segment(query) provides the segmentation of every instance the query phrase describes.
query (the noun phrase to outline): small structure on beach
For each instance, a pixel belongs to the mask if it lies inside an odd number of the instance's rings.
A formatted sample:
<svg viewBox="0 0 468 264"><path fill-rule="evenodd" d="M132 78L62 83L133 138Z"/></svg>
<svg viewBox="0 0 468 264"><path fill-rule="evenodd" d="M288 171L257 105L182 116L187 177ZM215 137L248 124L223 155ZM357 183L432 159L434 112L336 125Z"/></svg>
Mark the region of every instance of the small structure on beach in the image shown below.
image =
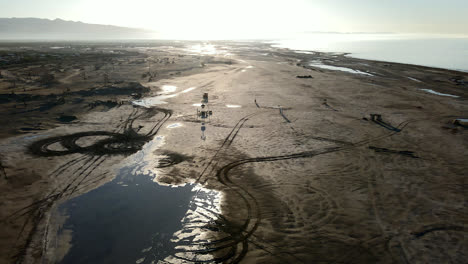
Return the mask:
<svg viewBox="0 0 468 264"><path fill-rule="evenodd" d="M200 111L197 107L197 118L201 118L202 120L207 119L212 115L212 111L210 109L209 111L208 102L208 93L204 93L201 102L201 109Z"/></svg>
<svg viewBox="0 0 468 264"><path fill-rule="evenodd" d="M205 126L206 121L210 121L210 117L212 116L213 112L209 109L208 104L208 93L204 93L201 102L201 109L198 109L197 107L197 119L201 119L202 123L201 124L201 131L202 133L201 138L202 140L206 140L205 132L206 130L206 124Z"/></svg>
<svg viewBox="0 0 468 264"><path fill-rule="evenodd" d="M389 130L397 132L399 132L402 130L397 127L392 126L390 123L386 122L382 119L382 115L380 114L370 114L370 117L371 121Z"/></svg>
<svg viewBox="0 0 468 264"><path fill-rule="evenodd" d="M377 121L381 122L382 120L382 116L379 114L370 114L371 121Z"/></svg>
<svg viewBox="0 0 468 264"><path fill-rule="evenodd" d="M201 110L197 109L197 117L202 119L210 119L208 118L212 115L212 111L208 109L208 106L202 103L201 106Z"/></svg>
<svg viewBox="0 0 468 264"><path fill-rule="evenodd" d="M201 139L204 140L206 140L205 132L206 128L205 123L202 123L201 129L202 133Z"/></svg>

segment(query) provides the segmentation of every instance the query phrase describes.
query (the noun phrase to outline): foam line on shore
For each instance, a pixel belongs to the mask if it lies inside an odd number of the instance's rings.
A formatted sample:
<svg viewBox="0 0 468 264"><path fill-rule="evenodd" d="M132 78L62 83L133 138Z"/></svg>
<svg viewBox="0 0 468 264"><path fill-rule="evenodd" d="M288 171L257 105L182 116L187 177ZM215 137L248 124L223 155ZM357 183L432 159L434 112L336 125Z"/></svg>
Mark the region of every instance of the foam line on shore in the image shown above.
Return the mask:
<svg viewBox="0 0 468 264"><path fill-rule="evenodd" d="M460 96L448 94L446 94L434 91L435 90L427 89L421 89L421 90L426 92L429 93L441 96L453 97L454 98L459 98Z"/></svg>

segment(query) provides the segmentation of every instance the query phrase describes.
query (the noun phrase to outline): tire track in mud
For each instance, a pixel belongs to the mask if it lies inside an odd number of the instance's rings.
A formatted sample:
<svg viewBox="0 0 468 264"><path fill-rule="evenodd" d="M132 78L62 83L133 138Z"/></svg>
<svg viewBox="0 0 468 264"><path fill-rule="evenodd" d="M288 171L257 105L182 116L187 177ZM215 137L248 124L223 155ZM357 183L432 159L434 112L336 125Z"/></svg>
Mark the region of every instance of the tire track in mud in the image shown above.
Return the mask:
<svg viewBox="0 0 468 264"><path fill-rule="evenodd" d="M402 122L391 132L343 146L337 147L331 147L285 155L249 158L238 160L230 163L220 168L217 172L216 176L219 182L239 196L244 203L247 211L244 223L236 231L221 239L201 244L205 248L201 249L188 249L183 252L194 254L204 254L213 253L231 247L229 253L222 257L223 261L229 263L238 263L244 258L248 250L248 243L249 239L259 227L262 217L257 199L243 186L234 182L229 176L230 171L239 166L250 163L269 162L302 158L310 158L321 155L357 148L378 140L393 136L399 133L411 123L428 119L411 119ZM218 262L217 259L204 260L184 259L185 261L198 262ZM235 127L228 136L223 144L218 150L215 156L217 155L232 134L236 127ZM221 224L228 225L230 222L223 217L220 217ZM238 246L243 247L240 252L236 251ZM317 221L317 227L321 222ZM234 251L235 256L231 255ZM329 202L334 204L334 201ZM326 215L325 219L329 218ZM446 118L447 116L441 117Z"/></svg>
<svg viewBox="0 0 468 264"><path fill-rule="evenodd" d="M91 174L102 162L95 164L101 157L98 158L86 167L81 167L77 170L72 173L72 175L76 174L81 170L78 176L72 179L72 182L67 185L66 187L57 193L48 195L47 197L29 206L22 209L31 208L22 214L15 217L16 219L25 215L29 214L25 221L21 230L16 240L15 246L16 248L17 243L25 229L25 228L30 221L33 221L34 224L33 229L28 235L28 243L32 242L32 237L37 229L37 226L40 222L45 214L54 204L56 202L63 197L70 197L79 185L78 183L74 189L70 189L74 181L79 178L79 176L83 174L91 167L93 167L86 173L85 177ZM20 251L22 255L26 251ZM44 236L45 238L47 234L47 230ZM20 261L16 263L21 263L22 260L18 260ZM27 250L27 246L26 248L22 250ZM46 229L49 227L46 225Z"/></svg>
<svg viewBox="0 0 468 264"><path fill-rule="evenodd" d="M24 222L22 227L12 248L18 248L18 242L22 237L27 225L32 222L32 227L27 236L25 245L20 248L15 255L11 256L18 263L23 263L30 245L34 236L38 232L38 227L45 215L59 199L72 196L92 173L106 160L106 157L112 154L123 154L120 152L108 154L107 153L91 152L86 151L87 149L77 145L76 141L83 136L109 135L117 137L119 143L136 138L141 138L147 141L151 140L159 131L164 124L172 115L172 111L167 109L157 108L151 109L164 113L164 117L159 120L145 135L140 135L134 131L133 126L134 121L147 113L138 114L138 110L136 107L129 115L127 119L116 127L116 132L108 132L104 131L92 132L80 132L67 136L55 137L35 142L30 149L34 154L42 156L58 156L56 155L46 155L51 153L61 155L78 153L82 156L73 159L60 166L50 173L48 177L56 177L66 173L70 169L77 165L82 165L78 168L70 173L71 178L61 190L57 192L57 188L53 189L46 197L27 206L15 212L1 222L17 218L28 215ZM54 152L46 147L58 142L60 142L66 149L80 150L76 152L70 151L62 151ZM43 235L43 257L47 249L48 223L46 223L45 231ZM107 143L104 139L104 144L100 141L97 142L102 146ZM111 145L106 149L114 150ZM118 133L122 128L124 132L122 134ZM122 153L127 154L126 149ZM92 157L97 154L96 158Z"/></svg>
<svg viewBox="0 0 468 264"><path fill-rule="evenodd" d="M29 210L22 214L16 217L17 218L29 214L25 221L21 230L17 237L14 247L15 249L17 246L17 244L29 222L32 221L32 228L28 234L26 241L26 245L20 249L17 255L16 259L16 263L21 263L23 262L30 244L31 243L40 223L45 215L59 199L61 199L68 190L72 185L77 178L83 174L92 166L93 166L100 157L99 157L93 161L86 167L81 167L77 170L72 173L72 176L81 170L81 171L78 175L71 179L71 182L66 185L64 189L55 194L51 195L45 199L40 203L38 203ZM95 165L88 173L87 175L91 174L98 165ZM46 232L48 228L48 224L46 224ZM44 233L44 237L46 237L48 233Z"/></svg>
<svg viewBox="0 0 468 264"><path fill-rule="evenodd" d="M16 263L21 263L23 262L28 248L33 238L33 236L36 232L39 224L43 218L45 212L49 210L56 201L67 191L70 186L70 182L64 189L56 193L57 188L53 189L46 197L16 211L1 221L15 220L26 215L28 215L24 222L12 248L17 248L18 242L22 236L28 224L32 221L32 227L27 236L25 245L19 249L17 253L13 257L16 261ZM94 158L85 155L71 160L60 166L48 175L51 177L57 177L85 159L84 164L76 170L71 173L71 177L77 173L80 175L92 165L86 167L84 166ZM126 121L124 126L126 127L129 119L137 112L132 112ZM77 178L71 179L72 183Z"/></svg>
<svg viewBox="0 0 468 264"><path fill-rule="evenodd" d="M303 198L299 204L295 204L294 199L285 199L285 202L288 208L296 208L295 212L291 212L292 216L288 216L288 221L295 225L291 227L285 227L284 230L279 231L290 234L308 231L314 231L327 223L331 222L336 218L335 213L338 208L338 204L331 197L327 192L321 189L314 187L309 184L305 186L297 184L282 184L277 186L293 188L297 191L291 193L295 194L302 189L301 195ZM303 208L312 204L319 208L316 209L313 214L309 214ZM297 227L302 227L305 229L296 230ZM280 197L285 198L284 194L279 194ZM293 216L293 219L289 218Z"/></svg>
<svg viewBox="0 0 468 264"><path fill-rule="evenodd" d="M40 156L59 156L73 154L77 153L95 155L132 154L140 150L142 146L153 138L163 125L172 115L172 111L164 109L157 109L164 113L164 117L157 122L146 134L139 134L133 127L133 122L138 118L145 114L145 113L140 114L133 117L129 116L130 121L127 120L128 125L124 125L124 132L122 133L103 131L95 131L79 132L69 135L52 137L40 140L35 142L29 146L30 153ZM88 146L80 146L76 143L79 139L87 137L94 137L96 136L103 136L107 138L98 141ZM48 148L54 144L59 143L66 149L62 150L55 150Z"/></svg>
<svg viewBox="0 0 468 264"><path fill-rule="evenodd" d="M197 179L195 183L199 183L203 184L206 183L207 179L204 180L206 181L201 182L202 177L204 176L209 167L213 164L213 165L210 171L207 175L208 176L216 169L216 165L217 165L219 161L214 162L216 161L215 160L218 155L223 149L227 149L232 144L234 140L237 136L239 132L242 128L245 123L246 122L252 117L262 113L264 112L258 112L256 113L252 113L245 116L240 119L235 125L226 137L221 145L217 150L203 170L202 172ZM215 162L214 164L212 163Z"/></svg>
<svg viewBox="0 0 468 264"><path fill-rule="evenodd" d="M25 257L30 244L33 240L33 238L37 231L39 225L43 219L46 213L51 209L55 202L61 198L71 185L73 183L69 183L64 189L57 193L48 197L42 202L38 203L29 210L15 218L17 218L29 214L25 221L24 220L23 226L17 237L16 241L13 247L15 249L18 245L18 241L22 236L28 223L32 222L32 228L28 234L27 233L26 243L18 252L14 257L16 259L16 263L23 263ZM81 174L83 173L92 166L92 164L87 167L81 167L73 173L74 174L84 168L80 173ZM76 176L72 181L76 180ZM47 231L47 224L46 229Z"/></svg>
<svg viewBox="0 0 468 264"><path fill-rule="evenodd" d="M8 220L8 219L16 216L16 218L23 216L30 212L35 210L42 205L46 203L50 202L50 199L54 199L61 193L59 192L56 193L57 188L55 188L47 195L42 199L32 203L31 204L20 209L16 211L11 214L5 219L2 221ZM79 159L79 161L75 161L72 163L69 162L66 167L62 166L61 166L51 173L51 176L59 176L60 173L64 173L65 172L74 165L83 160L84 159ZM72 173L72 175L85 167L81 166L79 169ZM84 156L81 158L89 158L87 159L89 160L84 162L86 163L91 160L91 158ZM22 214L18 215L16 215L20 213L23 212ZM28 209L30 210L25 210Z"/></svg>
<svg viewBox="0 0 468 264"><path fill-rule="evenodd" d="M88 155L86 155L80 154L80 156L69 161L63 164L58 167L48 175L49 178L53 177L57 177L61 175L61 174L65 174L66 171L71 168L75 165L86 159L88 160L83 163L85 164L81 164L81 167L71 173L72 177L75 173L77 173L82 169L83 169L85 165L93 159L93 158ZM9 216L8 218L13 216L22 211L26 209L41 203L46 202L50 199L56 197L61 192L57 193L54 193L58 190L55 187L51 192L42 199L20 209ZM124 123L128 123L129 119L137 113L133 110L132 112ZM118 127L122 124L121 122L121 124L116 127Z"/></svg>
<svg viewBox="0 0 468 264"><path fill-rule="evenodd" d="M309 151L287 155L252 158L239 160L226 165L220 169L216 175L220 183L221 183L234 192L244 201L247 211L247 215L243 225L240 227L241 231L240 238L235 239L227 245L232 246L244 241L250 237L256 230L260 224L262 217L257 199L245 188L238 184L234 183L229 176L229 172L233 169L244 164L258 162L265 162L311 157L334 152L340 150L340 148L334 147L319 151ZM245 256L246 252L242 251L232 263L237 263Z"/></svg>
<svg viewBox="0 0 468 264"><path fill-rule="evenodd" d="M216 151L197 179L195 183L205 184L210 174L215 170L220 160L216 160L220 152L229 148L246 122L252 117L262 113L262 112L251 113L243 117L238 121L225 138L220 147ZM219 219L227 220L222 215L207 208L207 206L203 206L204 213L197 211L197 214L208 221L191 222L184 226L182 230L191 230L198 228L202 230L213 231L213 229L210 225ZM223 243L230 240L230 236L228 236L223 238L208 242L180 241L182 246L192 246L203 247L203 249L191 249L178 251L178 253L187 254L189 251L191 254L195 252L199 255L205 255L209 254L214 250L208 249L205 247L213 243ZM203 260L199 259L195 256L192 258L183 257L177 254L172 255L174 258L185 261L196 262L223 262L235 256L237 249L237 244L235 247L229 246L223 246L223 248L230 248L228 252L224 256L211 258L207 260ZM198 190L197 193L192 197L193 201L197 200L200 194ZM206 175L208 177L202 181L202 177ZM196 224L204 224L208 222L208 224L201 226ZM242 252L247 250L245 247ZM218 251L218 248L214 251Z"/></svg>
<svg viewBox="0 0 468 264"><path fill-rule="evenodd" d="M49 174L50 177L57 176L58 176L63 173L71 167L76 164L88 157L86 156L81 156L81 157L71 160L55 169L54 171ZM5 221L14 216L22 212L27 209L47 201L49 199L55 195L56 194L54 194L57 189L58 188L55 188L47 194L44 198L32 203L29 205L19 209L8 216L7 218L1 221ZM23 214L19 216L23 216L25 213L23 213ZM31 211L27 211L26 214L27 213Z"/></svg>
<svg viewBox="0 0 468 264"><path fill-rule="evenodd" d="M387 250L393 259L394 261L402 263L410 263L408 259L408 255L405 248L400 240L396 239L397 234L392 234L388 231L380 213L378 205L379 193L377 190L376 181L377 183L377 177L376 173L367 173L369 176L367 180L367 187L369 195L369 199L371 203L372 210L374 214L375 219L381 231L380 240L385 240ZM368 140L364 140L357 143L361 145L366 144L388 137L392 136L400 132L411 123L420 122L418 121L436 120L448 118L455 118L458 116L435 116L435 117L423 119L412 119L405 121L401 123L396 127L389 129L394 132L374 138L370 141Z"/></svg>
<svg viewBox="0 0 468 264"><path fill-rule="evenodd" d="M226 229L233 229L234 232L227 231L228 236L221 239L200 244L201 249L188 249L184 250L185 253L198 254L208 254L218 252L230 247L229 253L222 258L225 263L239 263L247 253L248 249L248 240L258 227L262 218L260 212L259 205L256 198L243 187L234 183L229 177L229 171L243 164L254 162L262 162L282 160L313 156L332 152L339 148L331 148L320 152L312 151L286 155L254 158L239 160L226 165L219 170L216 174L218 181L237 194L244 203L247 210L247 214L246 219L242 226L231 226L228 220L223 217L220 218L221 225L226 226ZM217 262L216 258L201 262ZM238 247L242 247L240 251L236 251ZM193 262L199 262L201 261L192 259ZM235 257L231 254L235 251Z"/></svg>

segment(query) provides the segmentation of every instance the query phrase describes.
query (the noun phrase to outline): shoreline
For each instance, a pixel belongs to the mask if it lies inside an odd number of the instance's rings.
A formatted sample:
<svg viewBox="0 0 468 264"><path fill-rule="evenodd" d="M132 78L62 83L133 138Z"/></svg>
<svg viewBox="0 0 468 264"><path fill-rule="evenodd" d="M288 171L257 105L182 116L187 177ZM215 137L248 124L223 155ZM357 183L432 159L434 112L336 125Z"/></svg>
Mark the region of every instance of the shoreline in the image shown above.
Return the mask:
<svg viewBox="0 0 468 264"><path fill-rule="evenodd" d="M322 48L313 49L300 47L299 49L294 48L294 46L298 47L298 44L287 44L281 43L285 40L277 40L265 42L276 48L285 48L294 51L318 52L323 53L336 53L349 55L352 58L375 61L410 65L449 70L454 71L458 71L466 73L468 72L468 65L464 64L464 68L438 66L437 63L433 64L427 64L401 60L406 60L397 52L389 57L399 57L399 59L380 59L377 57L382 57L382 54L388 54L385 56L389 56L388 51L390 47L382 48L379 53L375 53L362 54L366 50L356 51L352 51L353 48L349 48L345 50L346 45L351 45L352 42L355 46L361 43L368 44L368 42L374 42L375 47L380 47L377 45L386 45L385 40L380 40L382 42L378 44L379 41L375 39L371 39L369 40L355 40L350 42L342 41L342 43L332 41L331 44L336 45L340 43L336 48L336 49L341 51L325 50ZM404 40L409 41L417 41L430 40L421 36L413 39L404 39L386 40L389 41L400 41ZM441 40L461 40L468 41L468 36L456 38L435 38ZM452 55L453 59L467 55L462 53L457 56ZM439 51L441 57L446 57L447 54L442 55L442 50ZM414 50L415 48L408 44L409 50ZM430 56L432 54L428 52L425 56ZM307 42L311 40L303 40ZM423 54L419 55L423 57Z"/></svg>
<svg viewBox="0 0 468 264"><path fill-rule="evenodd" d="M452 72L455 72L468 73L468 69L463 69L445 68L434 66L416 64L400 62L394 61L380 60L361 57L357 56L353 56L353 53L349 52L331 52L308 50L296 50L288 48L283 48L290 50L290 51L300 53L304 51L308 52L319 53L333 54L334 55L338 54L346 56L349 56L349 58L358 59L366 61L384 63L390 63L398 65L413 66L430 69L444 70Z"/></svg>

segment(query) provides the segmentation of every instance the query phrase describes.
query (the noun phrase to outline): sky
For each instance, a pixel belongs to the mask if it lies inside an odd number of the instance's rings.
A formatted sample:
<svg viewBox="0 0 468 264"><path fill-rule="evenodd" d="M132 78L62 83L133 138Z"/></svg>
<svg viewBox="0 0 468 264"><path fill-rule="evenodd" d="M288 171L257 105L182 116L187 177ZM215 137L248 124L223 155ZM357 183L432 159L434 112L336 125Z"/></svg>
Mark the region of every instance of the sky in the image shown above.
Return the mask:
<svg viewBox="0 0 468 264"><path fill-rule="evenodd" d="M150 29L156 30L165 38L260 38L276 37L295 32L313 31L340 32L382 32L468 35L468 0L462 0L113 0L0 0L0 17L32 17L53 19L57 18L88 23L103 24Z"/></svg>

